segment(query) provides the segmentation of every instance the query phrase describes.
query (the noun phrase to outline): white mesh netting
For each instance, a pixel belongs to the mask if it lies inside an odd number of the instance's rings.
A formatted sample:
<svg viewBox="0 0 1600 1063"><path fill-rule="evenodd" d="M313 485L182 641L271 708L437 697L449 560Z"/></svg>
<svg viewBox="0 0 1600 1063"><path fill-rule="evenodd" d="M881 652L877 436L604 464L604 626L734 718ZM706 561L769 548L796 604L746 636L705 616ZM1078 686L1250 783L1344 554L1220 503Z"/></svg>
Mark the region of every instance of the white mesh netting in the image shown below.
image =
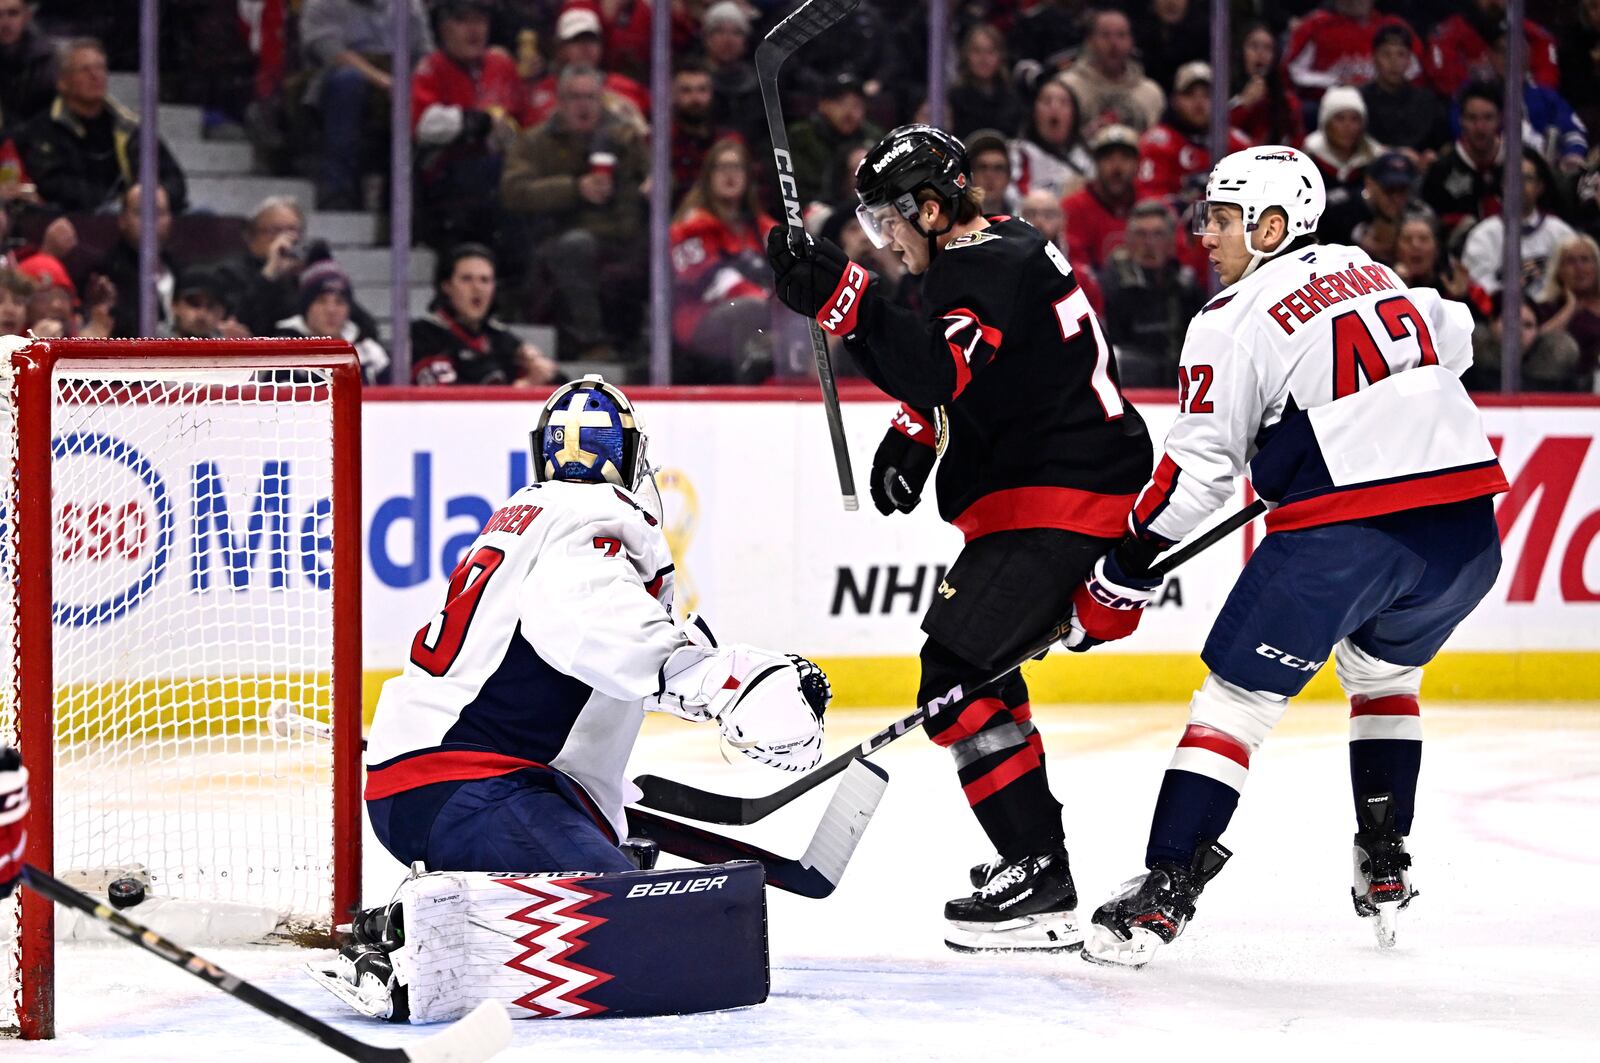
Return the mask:
<svg viewBox="0 0 1600 1063"><path fill-rule="evenodd" d="M15 377L8 358L0 356L0 744L16 746L18 738L17 702L18 657L17 646L14 533L17 510L15 503L15 463L17 436L15 397ZM0 1031L15 1027L20 998L20 954L17 944L20 928L20 906L16 894L0 902Z"/></svg>
<svg viewBox="0 0 1600 1063"><path fill-rule="evenodd" d="M333 659L332 556L333 417L327 373L297 369L290 383L257 384L240 369L147 373L127 365L55 373L51 524L54 530L54 837L57 874L143 869L152 897L265 906L281 914L284 931L328 925L333 885L333 749L326 735L300 719L328 723ZM0 709L0 736L17 725Z"/></svg>

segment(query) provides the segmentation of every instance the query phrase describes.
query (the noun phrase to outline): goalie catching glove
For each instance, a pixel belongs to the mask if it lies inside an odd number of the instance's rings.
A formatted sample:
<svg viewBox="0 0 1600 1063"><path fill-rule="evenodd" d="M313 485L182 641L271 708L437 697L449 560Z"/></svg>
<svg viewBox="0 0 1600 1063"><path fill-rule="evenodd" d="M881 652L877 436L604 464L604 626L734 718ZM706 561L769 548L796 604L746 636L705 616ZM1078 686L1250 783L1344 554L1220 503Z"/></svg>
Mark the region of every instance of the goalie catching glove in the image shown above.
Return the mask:
<svg viewBox="0 0 1600 1063"><path fill-rule="evenodd" d="M819 764L822 753L822 717L832 693L826 675L811 661L793 654L780 654L741 644L724 648L693 644L676 649L661 668L659 690L643 700L645 710L667 712L691 721L717 720L724 739L748 758L787 771L807 771Z"/></svg>

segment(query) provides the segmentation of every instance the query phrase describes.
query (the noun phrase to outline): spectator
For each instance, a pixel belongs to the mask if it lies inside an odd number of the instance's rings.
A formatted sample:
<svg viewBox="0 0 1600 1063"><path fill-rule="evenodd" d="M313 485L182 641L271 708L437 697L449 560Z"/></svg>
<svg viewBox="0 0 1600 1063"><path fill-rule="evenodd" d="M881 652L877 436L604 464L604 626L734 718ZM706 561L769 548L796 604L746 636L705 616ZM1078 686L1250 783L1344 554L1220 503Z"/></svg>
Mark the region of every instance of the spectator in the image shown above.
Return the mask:
<svg viewBox="0 0 1600 1063"><path fill-rule="evenodd" d="M761 208L751 176L750 154L741 140L726 137L708 152L702 171L686 195L670 230L674 279L673 340L682 351L676 362L675 383L758 383L771 375L770 323L771 273L765 254L765 236L776 223Z"/></svg>
<svg viewBox="0 0 1600 1063"><path fill-rule="evenodd" d="M700 174L707 151L728 132L718 129L712 122L713 90L709 68L698 59L690 58L675 65L671 87L672 112L671 121L671 163L674 205L679 203Z"/></svg>
<svg viewBox="0 0 1600 1063"><path fill-rule="evenodd" d="M1299 147L1304 137L1304 123L1298 98L1289 86L1279 61L1277 39L1265 22L1254 22L1247 27L1241 39L1233 67L1234 95L1230 102L1229 122L1255 144L1265 145L1278 144Z"/></svg>
<svg viewBox="0 0 1600 1063"><path fill-rule="evenodd" d="M1170 387L1176 384L1178 361L1188 324L1206 302L1206 289L1195 270L1177 259L1174 214L1161 200L1141 200L1129 214L1125 243L1111 254L1101 276L1105 294L1107 335L1114 349L1122 387Z"/></svg>
<svg viewBox="0 0 1600 1063"><path fill-rule="evenodd" d="M1438 215L1447 232L1452 232L1459 226L1500 213L1502 99L1499 86L1488 82L1475 82L1465 87L1459 100L1460 136L1427 170L1423 185L1422 197Z"/></svg>
<svg viewBox="0 0 1600 1063"><path fill-rule="evenodd" d="M1023 198L1020 208L1020 217L1039 231L1047 240L1065 255L1068 251L1065 213L1060 199L1041 189L1034 189ZM1097 313L1104 314L1105 304L1101 287L1093 271L1084 263L1072 261L1069 256L1069 263L1090 304Z"/></svg>
<svg viewBox="0 0 1600 1063"><path fill-rule="evenodd" d="M24 335L27 328L29 301L35 290L35 283L21 272L9 267L0 269L0 335Z"/></svg>
<svg viewBox="0 0 1600 1063"><path fill-rule="evenodd" d="M87 286L87 298L82 301L88 312L80 316L80 302L78 290L60 261L48 254L38 253L23 261L17 271L34 285L34 294L29 298L28 327L42 337L108 338L112 333L112 307L116 294L111 284L102 276L92 277Z"/></svg>
<svg viewBox="0 0 1600 1063"><path fill-rule="evenodd" d="M306 267L309 252L305 240L305 216L297 200L286 196L272 196L263 200L248 219L244 231L244 248L218 263L218 268L230 289L229 300L235 310L237 319L248 335L269 336L278 321L292 314L296 304L299 273Z"/></svg>
<svg viewBox="0 0 1600 1063"><path fill-rule="evenodd" d="M1415 63L1415 38L1408 27L1390 25L1379 30L1373 38L1372 61L1375 78L1360 88L1360 95L1366 107L1368 132L1374 139L1392 148L1404 148L1416 153L1423 166L1433 161L1436 149L1448 141L1449 137L1440 100L1429 87L1410 83L1407 78Z"/></svg>
<svg viewBox="0 0 1600 1063"><path fill-rule="evenodd" d="M349 278L333 259L325 259L307 268L300 276L297 293L297 313L275 323L273 334L286 337L327 337L343 339L355 349L359 358L364 384L387 383L391 360L372 329L363 328L352 316L353 295Z"/></svg>
<svg viewBox="0 0 1600 1063"><path fill-rule="evenodd" d="M1114 122L1141 132L1159 120L1165 103L1161 87L1146 76L1140 63L1132 58L1133 39L1128 16L1117 10L1100 10L1091 15L1088 37L1078 61L1062 76L1080 103L1087 134L1091 134L1103 126Z"/></svg>
<svg viewBox="0 0 1600 1063"><path fill-rule="evenodd" d="M13 134L31 120L48 109L56 94L56 54L50 40L33 25L33 9L31 0L0 0L0 130Z"/></svg>
<svg viewBox="0 0 1600 1063"><path fill-rule="evenodd" d="M1571 22L1559 35L1558 45L1560 88L1562 95L1571 103L1586 128L1600 128L1600 0L1581 0L1569 17Z"/></svg>
<svg viewBox="0 0 1600 1063"><path fill-rule="evenodd" d="M1576 233L1564 220L1549 213L1549 196L1553 182L1547 165L1537 152L1530 148L1524 150L1521 168L1524 212L1520 250L1525 291L1536 291L1546 282L1557 248L1576 237ZM1502 274L1504 231L1503 215L1483 219L1468 232L1462 254L1463 262L1474 283L1484 292L1492 296L1504 286Z"/></svg>
<svg viewBox="0 0 1600 1063"><path fill-rule="evenodd" d="M764 106L754 66L749 57L750 20L738 3L722 0L707 7L702 20L705 60L711 72L713 92L712 121L714 125L734 131L744 138L747 144L762 143L767 135Z"/></svg>
<svg viewBox="0 0 1600 1063"><path fill-rule="evenodd" d="M1407 24L1397 16L1374 14L1374 0L1330 0L1327 6L1313 11L1296 24L1284 52L1285 69L1308 117L1325 92L1335 86L1362 86L1372 79L1375 73L1373 56L1376 33L1387 27L1407 28ZM1405 79L1415 81L1423 75L1422 56L1415 51L1406 68Z"/></svg>
<svg viewBox="0 0 1600 1063"><path fill-rule="evenodd" d="M1139 161L1138 137L1131 128L1121 125L1110 125L1099 130L1090 141L1095 163L1095 177L1084 188L1065 198L1062 204L1066 219L1069 262L1082 262L1098 273L1111 252L1123 242L1126 220L1134 202L1133 184Z"/></svg>
<svg viewBox="0 0 1600 1063"><path fill-rule="evenodd" d="M140 132L136 117L107 94L108 72L104 48L92 38L76 38L65 43L59 51L58 95L47 111L36 116L19 135L27 168L42 200L64 211L96 211L106 206L136 181ZM159 180L167 200L176 212L186 209L186 178L164 143L158 146Z"/></svg>
<svg viewBox="0 0 1600 1063"><path fill-rule="evenodd" d="M1408 214L1400 223L1397 240L1397 258L1393 268L1409 287L1432 287L1448 298L1465 302L1469 299L1472 280L1458 259L1446 253L1436 218L1431 210L1424 209Z"/></svg>
<svg viewBox="0 0 1600 1063"><path fill-rule="evenodd" d="M994 128L1013 134L1020 128L1023 117L1022 105L1010 79L1003 35L991 23L978 22L968 30L961 44L957 77L949 93L950 127L959 130ZM1 5L10 0L0 0Z"/></svg>
<svg viewBox="0 0 1600 1063"><path fill-rule="evenodd" d="M1007 140L997 129L980 129L968 135L965 140L973 183L984 191L983 208L986 215L1016 213L1017 197L1012 178L1011 156Z"/></svg>
<svg viewBox="0 0 1600 1063"><path fill-rule="evenodd" d="M1358 245L1376 261L1393 266L1397 259L1400 224L1407 215L1425 207L1415 198L1420 175L1416 165L1409 156L1398 152L1387 152L1366 169L1362 186L1341 185L1328 191L1326 208L1318 228L1318 238L1325 243Z"/></svg>
<svg viewBox="0 0 1600 1063"><path fill-rule="evenodd" d="M540 242L534 254L560 302L559 326L564 334L564 348L586 359L613 360L617 346L631 339L631 327L636 327L644 273L643 186L650 165L645 149L635 129L605 113L602 103L602 75L592 67L568 66L561 71L559 108L547 122L521 134L508 153L500 192L507 210L525 213ZM632 319L602 313L602 293L633 308Z"/></svg>
<svg viewBox="0 0 1600 1063"><path fill-rule="evenodd" d="M1579 349L1580 389L1594 390L1596 365L1600 362L1600 245L1591 237L1580 234L1558 247L1544 285L1536 293L1540 335L1562 329L1572 337Z"/></svg>
<svg viewBox="0 0 1600 1063"><path fill-rule="evenodd" d="M1531 131L1530 146L1536 147L1552 165L1564 173L1577 173L1582 169L1589 147L1585 126L1576 117L1571 106L1557 90L1537 83L1532 76L1525 74L1522 93L1524 128ZM1506 25L1502 23L1494 32L1489 57L1493 80L1508 84Z"/></svg>
<svg viewBox="0 0 1600 1063"><path fill-rule="evenodd" d="M1520 306L1521 352L1520 390L1568 392L1587 389L1588 377L1580 369L1580 355L1577 343L1563 328L1540 331L1533 302L1525 296ZM1498 293L1493 297L1490 318L1476 327L1473 334L1473 364L1463 376L1463 382L1471 391L1500 391L1502 379L1503 331L1502 299Z"/></svg>
<svg viewBox="0 0 1600 1063"><path fill-rule="evenodd" d="M1140 164L1134 185L1135 199L1162 197L1180 215L1193 201L1203 198L1206 181L1211 168L1210 134L1212 70L1205 62L1190 62L1180 69L1174 78L1174 89L1162 121L1145 132L1139 139ZM1249 142L1239 130L1230 129L1228 135L1228 154L1249 147Z"/></svg>
<svg viewBox="0 0 1600 1063"><path fill-rule="evenodd" d="M1146 74L1160 86L1171 86L1178 70L1187 63L1208 59L1209 52L1208 4L1191 4L1189 0L1149 0L1149 16L1139 19L1135 29L1139 55Z"/></svg>
<svg viewBox="0 0 1600 1063"><path fill-rule="evenodd" d="M464 241L493 242L502 229L497 193L505 150L521 128L531 124L531 110L513 58L501 48L488 46L491 7L488 0L446 0L436 8L440 47L423 58L414 75L411 88L413 133L417 147L416 221L418 237L438 251Z"/></svg>
<svg viewBox="0 0 1600 1063"><path fill-rule="evenodd" d="M1058 199L1079 189L1093 175L1093 157L1083 140L1081 114L1077 98L1061 76L1046 80L1039 88L1032 103L1027 123L1010 145L1012 183L1020 197L1035 189L1052 192Z"/></svg>
<svg viewBox="0 0 1600 1063"><path fill-rule="evenodd" d="M484 245L463 244L441 256L436 271L436 291L428 316L411 322L412 383L420 386L488 384L512 384L527 379L530 384L556 384L564 379L553 362L522 341L490 316L496 293L495 263L492 251ZM598 110L599 79L595 76L595 105Z"/></svg>
<svg viewBox="0 0 1600 1063"><path fill-rule="evenodd" d="M1366 132L1366 106L1359 91L1347 86L1336 86L1323 94L1319 112L1318 130L1306 138L1304 149L1320 170L1329 191L1340 185L1359 187L1364 169L1384 152L1384 147Z"/></svg>
<svg viewBox="0 0 1600 1063"><path fill-rule="evenodd" d="M882 137L882 130L866 121L864 92L861 83L850 74L842 74L825 88L813 115L789 126L790 149L800 201L804 203L815 201L832 202L837 198L838 190L834 177L839 171L843 157L854 147L874 144Z"/></svg>
<svg viewBox="0 0 1600 1063"><path fill-rule="evenodd" d="M1491 79L1494 73L1490 55L1490 43L1506 16L1506 0L1467 0L1464 10L1452 15L1436 26L1431 36L1426 56L1429 76L1435 89L1446 98L1454 97L1468 81ZM1527 70L1537 84L1554 89L1559 86L1560 74L1555 40L1547 31L1530 20L1525 20L1524 27L1528 43Z"/></svg>
<svg viewBox="0 0 1600 1063"><path fill-rule="evenodd" d="M314 74L306 89L306 101L319 109L322 123L322 145L316 205L323 210L351 210L363 207L361 179L366 171L384 166L388 155L375 151L379 144L387 145L392 80L388 65L392 5L386 0L304 0L299 21L301 48ZM434 48L422 0L409 0L411 57L413 64Z"/></svg>
<svg viewBox="0 0 1600 1063"><path fill-rule="evenodd" d="M157 329L157 336L172 338L215 339L221 337L221 323L232 314L228 305L229 289L223 278L209 266L188 267L179 275L175 284L171 318Z"/></svg>
<svg viewBox="0 0 1600 1063"><path fill-rule="evenodd" d="M141 187L135 183L122 197L122 206L117 218L119 240L91 272L104 276L114 288L114 305L112 311L112 336L125 338L139 336L139 245L141 237ZM157 271L155 279L157 325L170 320L174 288L175 264L166 250L172 227L172 217L165 188L158 187L156 203L157 249Z"/></svg>
<svg viewBox="0 0 1600 1063"><path fill-rule="evenodd" d="M649 92L638 82L622 74L604 72L601 17L593 10L585 7L570 7L562 11L556 23L556 50L550 74L535 85L531 91L529 120L531 124L544 123L559 106L559 76L568 67L588 68L603 72L604 103L607 110L618 118L643 130L650 111Z"/></svg>

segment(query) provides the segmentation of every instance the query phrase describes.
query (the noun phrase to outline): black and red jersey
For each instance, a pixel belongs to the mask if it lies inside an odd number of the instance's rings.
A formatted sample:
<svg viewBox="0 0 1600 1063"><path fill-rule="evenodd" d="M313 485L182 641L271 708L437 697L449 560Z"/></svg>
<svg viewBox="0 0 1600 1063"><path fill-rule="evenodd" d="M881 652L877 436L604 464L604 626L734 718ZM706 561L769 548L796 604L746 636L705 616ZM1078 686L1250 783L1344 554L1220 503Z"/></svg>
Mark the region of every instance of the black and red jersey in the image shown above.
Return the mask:
<svg viewBox="0 0 1600 1063"><path fill-rule="evenodd" d="M882 299L862 297L847 344L867 377L910 410L900 420L930 424L934 407L943 407L948 419L948 446L939 465L936 484L940 515L971 539L999 531L1026 528L1057 528L1110 538L1121 537L1132 501L1151 471L1153 450L1142 418L1120 392L1115 364L1099 320L1064 255L1028 223L999 217L986 228L956 238L937 254L924 277L924 312L920 315ZM931 443L932 430L906 434Z"/></svg>

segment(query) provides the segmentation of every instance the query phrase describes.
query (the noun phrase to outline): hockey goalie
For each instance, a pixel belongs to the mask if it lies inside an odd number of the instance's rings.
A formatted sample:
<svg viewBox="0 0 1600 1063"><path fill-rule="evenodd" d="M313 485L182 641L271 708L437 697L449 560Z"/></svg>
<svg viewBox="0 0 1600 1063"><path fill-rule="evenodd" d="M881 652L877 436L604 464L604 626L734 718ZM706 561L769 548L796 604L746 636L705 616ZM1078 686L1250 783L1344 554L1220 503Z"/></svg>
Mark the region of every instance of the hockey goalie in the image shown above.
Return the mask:
<svg viewBox="0 0 1600 1063"><path fill-rule="evenodd" d="M702 621L673 622L673 564L661 526L661 507L637 414L621 391L592 375L564 386L547 401L531 439L536 479L493 514L450 578L445 605L415 635L404 672L384 686L369 739L366 803L376 838L413 872L391 904L361 914L338 958L311 971L325 986L368 1016L421 1023L456 1018L484 999L500 999L516 1017L671 1014L759 1003L766 995L768 978L762 867L749 861L663 872L636 865L625 850L624 805L635 797L623 773L646 711L716 724L724 741L749 759L790 772L808 771L820 761L828 679L810 660L744 645L719 646Z"/></svg>

